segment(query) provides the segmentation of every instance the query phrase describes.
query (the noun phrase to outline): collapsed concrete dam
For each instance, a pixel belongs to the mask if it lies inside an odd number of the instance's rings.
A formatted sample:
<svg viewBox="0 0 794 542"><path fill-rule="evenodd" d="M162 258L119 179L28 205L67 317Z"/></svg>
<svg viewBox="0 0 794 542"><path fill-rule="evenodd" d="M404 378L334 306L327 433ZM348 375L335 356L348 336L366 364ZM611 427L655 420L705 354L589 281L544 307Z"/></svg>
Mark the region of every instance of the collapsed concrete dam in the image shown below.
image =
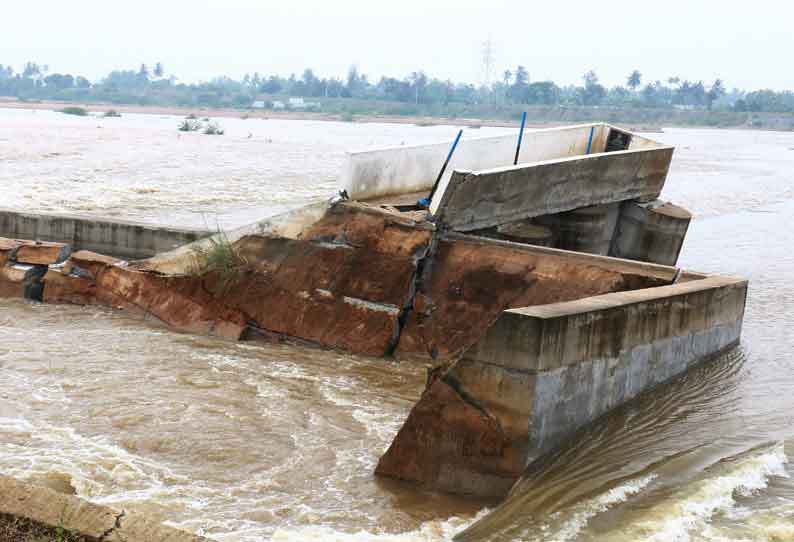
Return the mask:
<svg viewBox="0 0 794 542"><path fill-rule="evenodd" d="M347 197L314 204L226 234L220 234L143 260L125 261L60 242L8 239L0 243L0 295L50 302L109 306L157 320L181 330L240 340L298 340L357 353L430 363L427 388L377 467L377 474L413 481L434 489L483 496L504 496L530 460L560 443L580 427L637 394L738 343L748 283L742 279L687 272L674 267L691 217L685 210L659 200L674 149L611 126L601 124L528 132L517 165L507 166L514 137L463 141L459 156L425 209L415 203L428 195L446 146L402 147L350 154L344 178Z"/></svg>

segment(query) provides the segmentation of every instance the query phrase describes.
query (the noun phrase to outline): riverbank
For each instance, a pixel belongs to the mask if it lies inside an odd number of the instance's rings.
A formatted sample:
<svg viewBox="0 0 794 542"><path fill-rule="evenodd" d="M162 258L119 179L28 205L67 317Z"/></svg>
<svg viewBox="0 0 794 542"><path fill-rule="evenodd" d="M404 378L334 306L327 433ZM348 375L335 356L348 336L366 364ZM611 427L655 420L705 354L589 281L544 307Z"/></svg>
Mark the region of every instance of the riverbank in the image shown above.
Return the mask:
<svg viewBox="0 0 794 542"><path fill-rule="evenodd" d="M256 109L221 107L189 107L174 105L145 105L87 101L22 101L12 98L0 98L0 108L59 110L65 107L82 107L92 112L104 113L112 109L120 113L130 113L183 116L187 115L289 120L408 124L421 126L452 125L473 127L516 127L522 112L527 112L528 127L536 128L593 122L607 122L620 125L633 131L658 132L664 127L696 127L794 131L794 114L782 113L764 113L605 106L525 106L496 107L473 105L465 109L452 111L439 107L419 106L406 109L403 103L350 99L320 99L320 111L275 111L268 109Z"/></svg>
<svg viewBox="0 0 794 542"><path fill-rule="evenodd" d="M86 108L89 112L102 114L112 109L119 113L186 116L191 114L199 116L233 117L237 118L318 121L335 121L369 123L411 124L420 126L455 125L474 127L486 126L493 127L515 127L518 122L495 119L457 118L444 117L361 114L348 115L326 112L256 110L248 110L225 108L125 105L101 103L85 103L52 101L34 102L24 102L16 100L0 100L0 108L39 110L58 110L69 106ZM527 125L531 127L548 127L565 123L557 123L539 122Z"/></svg>

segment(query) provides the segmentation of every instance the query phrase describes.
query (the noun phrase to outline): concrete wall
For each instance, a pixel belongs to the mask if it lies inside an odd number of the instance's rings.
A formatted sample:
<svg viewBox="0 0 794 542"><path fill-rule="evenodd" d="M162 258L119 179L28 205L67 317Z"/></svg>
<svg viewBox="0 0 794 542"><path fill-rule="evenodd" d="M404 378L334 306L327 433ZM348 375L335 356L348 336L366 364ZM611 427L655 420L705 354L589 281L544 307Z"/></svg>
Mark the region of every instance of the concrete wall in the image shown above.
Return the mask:
<svg viewBox="0 0 794 542"><path fill-rule="evenodd" d="M430 190L452 144L450 140L440 143L427 145L395 146L348 153L342 172L341 183L352 199L364 200L390 195ZM525 131L518 162L525 163L585 154L591 126L595 127L591 153L603 152L609 127L603 124L588 124L567 127ZM439 193L443 191L454 169L480 170L513 164L517 139L517 129L515 134L464 139L459 144L439 187Z"/></svg>
<svg viewBox="0 0 794 542"><path fill-rule="evenodd" d="M187 244L212 234L206 230L162 227L123 221L67 215L58 215L39 213L32 213L0 209L0 237L58 242L70 244L76 249L84 249L125 259L137 259L150 257L157 253L171 250L179 246Z"/></svg>
<svg viewBox="0 0 794 542"><path fill-rule="evenodd" d="M454 171L447 190L434 196L431 208L438 221L453 229L460 231L476 230L536 216L553 214L589 206L636 199L644 202L657 198L664 186L673 152L673 147L660 147L653 149L620 151L573 157L475 172Z"/></svg>
<svg viewBox="0 0 794 542"><path fill-rule="evenodd" d="M504 379L523 381L532 377L529 385L524 388L523 404L514 407L517 411L529 413L520 420L506 419L505 426L529 428L526 434L528 460L558 444L577 429L642 392L686 370L690 365L737 343L740 336L748 282L732 277L709 277L668 286L609 294L570 302L505 311L480 341L463 355L469 365L485 364L504 373ZM498 395L498 389L480 390L476 395L484 400ZM461 382L469 381L465 373L456 377Z"/></svg>

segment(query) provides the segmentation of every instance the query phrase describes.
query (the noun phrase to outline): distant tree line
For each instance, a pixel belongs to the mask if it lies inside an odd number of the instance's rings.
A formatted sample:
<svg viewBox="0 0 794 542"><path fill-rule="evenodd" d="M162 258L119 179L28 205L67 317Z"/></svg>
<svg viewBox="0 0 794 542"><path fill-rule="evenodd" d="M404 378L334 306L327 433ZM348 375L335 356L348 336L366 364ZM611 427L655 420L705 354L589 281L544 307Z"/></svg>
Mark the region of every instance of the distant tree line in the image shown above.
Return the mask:
<svg viewBox="0 0 794 542"><path fill-rule="evenodd" d="M523 66L504 71L499 81L488 86L457 82L430 77L422 71L415 71L402 78L384 77L372 82L354 66L350 68L345 78L321 78L308 68L299 76L282 77L277 75L247 74L240 80L222 76L207 82L191 84L180 83L174 76L167 76L163 64L141 65L138 69L113 71L99 81L91 82L84 76L51 72L46 65L29 62L19 71L0 63L0 96L14 97L24 100L96 101L123 104L197 106L215 107L228 106L245 108L261 98L285 96L383 101L422 106L444 107L459 104L469 106L478 105L478 112L513 105L617 107L747 112L794 112L794 93L790 91L759 90L750 92L737 89L728 91L721 79L708 83L671 77L664 81L645 82L640 71L634 70L627 76L625 85L603 86L594 70L583 75L581 85L559 85L551 81L531 81L528 69Z"/></svg>

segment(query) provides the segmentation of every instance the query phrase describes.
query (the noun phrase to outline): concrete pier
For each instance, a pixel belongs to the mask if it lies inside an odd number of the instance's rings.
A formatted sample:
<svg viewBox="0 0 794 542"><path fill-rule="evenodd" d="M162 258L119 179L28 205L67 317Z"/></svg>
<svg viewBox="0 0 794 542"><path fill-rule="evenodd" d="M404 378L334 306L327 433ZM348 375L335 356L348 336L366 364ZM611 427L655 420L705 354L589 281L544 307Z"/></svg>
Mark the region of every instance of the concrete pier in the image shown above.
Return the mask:
<svg viewBox="0 0 794 542"><path fill-rule="evenodd" d="M681 250L692 215L687 210L672 204L656 200L649 203L642 203L631 201L624 202L621 207L619 220L609 254L616 257L640 260L667 265L675 265Z"/></svg>
<svg viewBox="0 0 794 542"><path fill-rule="evenodd" d="M491 497L503 497L530 461L558 445L584 425L639 394L679 374L695 364L739 343L748 283L743 279L685 273L678 284L605 294L573 301L506 310L458 362L437 369L424 393L379 464L377 473L417 482L437 490Z"/></svg>
<svg viewBox="0 0 794 542"><path fill-rule="evenodd" d="M164 227L111 219L40 213L33 213L7 209L0 209L0 237L15 239L24 239L64 243L72 246L77 250L89 250L129 260L147 258L161 252L169 251L207 236L213 233L207 230L199 229Z"/></svg>

